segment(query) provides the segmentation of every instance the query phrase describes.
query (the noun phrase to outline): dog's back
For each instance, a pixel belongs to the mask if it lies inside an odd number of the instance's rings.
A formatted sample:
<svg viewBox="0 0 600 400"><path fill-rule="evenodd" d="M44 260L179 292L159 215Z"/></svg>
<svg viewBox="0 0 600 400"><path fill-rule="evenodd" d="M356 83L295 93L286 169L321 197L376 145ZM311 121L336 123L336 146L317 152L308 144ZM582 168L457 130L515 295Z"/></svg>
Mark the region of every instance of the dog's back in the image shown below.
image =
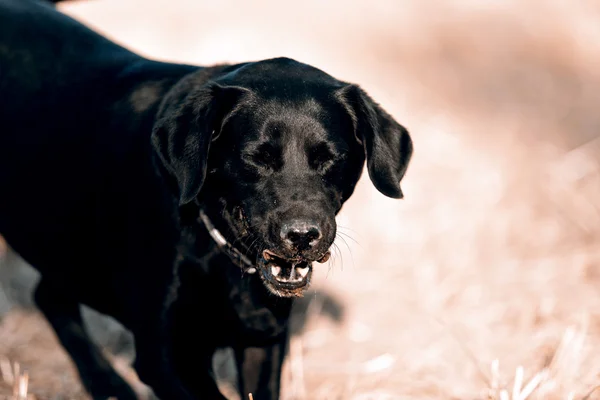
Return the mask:
<svg viewBox="0 0 600 400"><path fill-rule="evenodd" d="M115 106L121 98L127 98L131 89L126 77L142 59L137 55L99 35L73 19L56 11L51 3L33 0L0 0L0 230L13 248L43 272L48 260L54 260L53 270L98 249L98 243L108 237L89 237L91 226L107 218L96 213L98 209L111 210L110 204L100 204L108 197L106 183L115 185L114 177L139 129L117 126L119 119L115 117ZM96 229L97 234L102 235L102 229Z"/></svg>
<svg viewBox="0 0 600 400"><path fill-rule="evenodd" d="M113 73L135 58L134 54L99 35L73 19L55 10L54 6L44 1L30 0L0 0L0 100L2 118L23 117L23 109L30 112L45 111L49 108L56 112L61 111L64 105L76 106L79 100L93 100L93 93L85 93L85 87L92 84L104 75ZM61 108L54 109L54 104L61 104Z"/></svg>

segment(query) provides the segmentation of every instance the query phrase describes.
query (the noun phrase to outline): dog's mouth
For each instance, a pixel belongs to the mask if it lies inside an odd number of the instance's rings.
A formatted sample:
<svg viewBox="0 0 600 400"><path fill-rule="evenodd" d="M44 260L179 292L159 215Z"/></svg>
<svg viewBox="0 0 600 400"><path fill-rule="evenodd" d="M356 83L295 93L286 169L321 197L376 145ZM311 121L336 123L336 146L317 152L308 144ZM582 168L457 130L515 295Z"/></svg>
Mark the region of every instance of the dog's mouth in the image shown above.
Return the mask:
<svg viewBox="0 0 600 400"><path fill-rule="evenodd" d="M259 262L260 275L265 285L272 293L281 297L301 297L310 284L312 273L312 260L308 260L301 257L291 258L285 258L270 250L264 250L261 255ZM326 262L330 256L330 252L328 251L315 261L322 263Z"/></svg>

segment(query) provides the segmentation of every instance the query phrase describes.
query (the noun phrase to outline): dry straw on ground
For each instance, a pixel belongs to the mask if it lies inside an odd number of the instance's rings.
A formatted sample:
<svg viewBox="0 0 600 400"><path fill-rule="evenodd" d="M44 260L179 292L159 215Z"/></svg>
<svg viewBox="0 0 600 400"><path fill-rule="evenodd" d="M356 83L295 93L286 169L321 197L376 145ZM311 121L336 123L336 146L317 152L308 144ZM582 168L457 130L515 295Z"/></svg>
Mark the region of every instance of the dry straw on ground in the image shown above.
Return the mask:
<svg viewBox="0 0 600 400"><path fill-rule="evenodd" d="M25 371L21 371L19 363L11 363L8 359L3 357L4 358L0 358L0 376L2 383L8 391L12 391L11 399L18 400L33 400L36 398L32 395L28 394L29 374Z"/></svg>
<svg viewBox="0 0 600 400"><path fill-rule="evenodd" d="M335 325L312 307L305 332L293 340L284 373L284 400L516 399L600 399L600 273L600 114L596 111L600 100L600 7L594 1L437 1L325 2L310 0L301 4L263 0L257 2L180 0L176 1L100 0L84 1L61 7L123 43L148 55L185 62L206 63L285 55L312 63L341 78L358 82L414 134L415 156L404 183L405 200L393 201L374 191L366 175L340 215L336 257L316 275L317 289L336 294L347 307L342 325ZM40 316L11 312L0 326L0 352L30 372L29 390L39 399L84 399L71 365ZM223 377L223 388L231 393L231 376ZM0 394L12 395L9 383Z"/></svg>

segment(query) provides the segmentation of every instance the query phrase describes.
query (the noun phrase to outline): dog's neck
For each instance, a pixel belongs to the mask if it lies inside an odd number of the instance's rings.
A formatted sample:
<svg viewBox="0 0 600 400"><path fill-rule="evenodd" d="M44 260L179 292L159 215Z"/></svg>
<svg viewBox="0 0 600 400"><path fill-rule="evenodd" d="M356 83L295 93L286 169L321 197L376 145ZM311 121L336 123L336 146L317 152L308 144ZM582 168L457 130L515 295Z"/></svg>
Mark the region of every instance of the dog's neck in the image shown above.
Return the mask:
<svg viewBox="0 0 600 400"><path fill-rule="evenodd" d="M241 268L244 273L253 274L257 271L255 265L239 250L226 240L224 236L220 232L214 225L206 214L203 209L200 209L199 214L199 218L206 228L208 232L219 248L227 254L235 265Z"/></svg>

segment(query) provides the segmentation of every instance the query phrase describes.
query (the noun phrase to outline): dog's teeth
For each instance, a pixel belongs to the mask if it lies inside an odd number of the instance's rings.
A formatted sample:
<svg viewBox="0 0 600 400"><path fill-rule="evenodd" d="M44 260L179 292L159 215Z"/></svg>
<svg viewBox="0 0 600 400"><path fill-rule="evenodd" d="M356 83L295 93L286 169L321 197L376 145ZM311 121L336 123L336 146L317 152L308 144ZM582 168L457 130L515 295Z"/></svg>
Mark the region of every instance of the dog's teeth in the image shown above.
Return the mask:
<svg viewBox="0 0 600 400"><path fill-rule="evenodd" d="M291 268L290 269L290 274L288 279L290 280L294 280L296 276L295 270L297 269L293 267Z"/></svg>
<svg viewBox="0 0 600 400"><path fill-rule="evenodd" d="M279 275L281 271L281 267L275 266L271 266L271 272L273 276L277 276Z"/></svg>
<svg viewBox="0 0 600 400"><path fill-rule="evenodd" d="M301 268L296 268L299 273L303 279L304 278L307 276L307 275L309 271L309 266Z"/></svg>

